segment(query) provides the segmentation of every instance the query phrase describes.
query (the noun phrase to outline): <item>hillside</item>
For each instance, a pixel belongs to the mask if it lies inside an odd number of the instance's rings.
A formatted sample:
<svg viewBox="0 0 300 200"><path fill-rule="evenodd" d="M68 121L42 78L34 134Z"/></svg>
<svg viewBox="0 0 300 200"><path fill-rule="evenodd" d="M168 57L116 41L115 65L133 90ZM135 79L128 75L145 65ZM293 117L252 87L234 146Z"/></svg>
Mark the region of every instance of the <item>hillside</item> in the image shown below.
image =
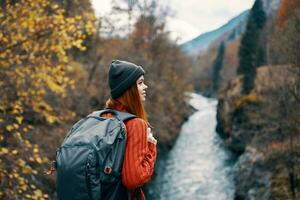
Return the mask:
<svg viewBox="0 0 300 200"><path fill-rule="evenodd" d="M299 127L300 93L299 52L300 2L296 0L283 0L277 12L280 1L276 0L257 0L252 8L245 33L241 39L238 59L240 60L237 75L218 91L217 132L224 138L226 146L237 154L238 158L234 168L235 177L235 200L250 199L279 199L294 200L299 199L300 146ZM259 24L263 24L265 23L259 30ZM262 62L258 62L260 58ZM247 81L251 80L251 84Z"/></svg>
<svg viewBox="0 0 300 200"><path fill-rule="evenodd" d="M240 155L235 166L236 178L236 199L292 199L290 191L294 191L296 186L294 181L299 180L299 171L300 139L299 134L295 131L299 120L296 116L300 108L300 104L293 99L287 91L290 83L296 80L295 74L290 66L265 66L258 68L254 89L249 95L245 96L241 94L242 83L240 75L234 79L226 89L222 91L219 97L218 112L218 125L217 130L225 139L226 145L233 151Z"/></svg>

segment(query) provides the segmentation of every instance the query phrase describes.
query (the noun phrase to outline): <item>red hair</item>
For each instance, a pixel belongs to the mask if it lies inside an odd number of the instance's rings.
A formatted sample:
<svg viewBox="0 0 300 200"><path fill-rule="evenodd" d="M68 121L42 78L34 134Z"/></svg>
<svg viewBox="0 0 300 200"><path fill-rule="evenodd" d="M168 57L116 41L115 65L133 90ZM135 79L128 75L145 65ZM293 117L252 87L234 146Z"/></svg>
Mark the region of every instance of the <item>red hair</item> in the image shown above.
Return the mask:
<svg viewBox="0 0 300 200"><path fill-rule="evenodd" d="M125 106L128 111L129 112L147 121L147 115L140 97L136 83L128 89L119 97L117 99L109 98L106 102L106 108L116 109L116 107L121 105Z"/></svg>

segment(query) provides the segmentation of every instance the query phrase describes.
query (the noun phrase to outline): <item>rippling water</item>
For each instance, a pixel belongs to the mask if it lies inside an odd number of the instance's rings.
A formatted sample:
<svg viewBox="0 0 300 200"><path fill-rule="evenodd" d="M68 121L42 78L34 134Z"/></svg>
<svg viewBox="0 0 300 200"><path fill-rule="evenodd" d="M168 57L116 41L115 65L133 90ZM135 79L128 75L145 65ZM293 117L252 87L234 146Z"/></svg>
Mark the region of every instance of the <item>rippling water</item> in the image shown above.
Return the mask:
<svg viewBox="0 0 300 200"><path fill-rule="evenodd" d="M192 200L233 200L234 190L232 169L233 163L233 156L223 146L223 141L219 137L215 131L216 121L216 110L217 100L206 98L200 95L195 94L191 94L192 98L190 104L198 110L198 111L191 115L186 123L182 127L181 132L173 148L169 153L159 156L156 166L155 174L151 183L147 187L147 196L149 200L181 200L185 199Z"/></svg>

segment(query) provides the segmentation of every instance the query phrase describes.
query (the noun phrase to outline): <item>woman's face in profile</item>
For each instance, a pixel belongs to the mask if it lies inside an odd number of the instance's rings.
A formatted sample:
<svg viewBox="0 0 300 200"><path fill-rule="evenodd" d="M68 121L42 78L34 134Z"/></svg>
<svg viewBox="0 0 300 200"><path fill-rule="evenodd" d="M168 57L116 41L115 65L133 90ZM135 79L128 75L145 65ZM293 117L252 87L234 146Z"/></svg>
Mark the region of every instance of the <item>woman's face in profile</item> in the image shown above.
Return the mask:
<svg viewBox="0 0 300 200"><path fill-rule="evenodd" d="M142 75L136 82L139 94L141 101L145 101L146 99L146 90L148 87L149 86L145 85L144 80L144 76Z"/></svg>

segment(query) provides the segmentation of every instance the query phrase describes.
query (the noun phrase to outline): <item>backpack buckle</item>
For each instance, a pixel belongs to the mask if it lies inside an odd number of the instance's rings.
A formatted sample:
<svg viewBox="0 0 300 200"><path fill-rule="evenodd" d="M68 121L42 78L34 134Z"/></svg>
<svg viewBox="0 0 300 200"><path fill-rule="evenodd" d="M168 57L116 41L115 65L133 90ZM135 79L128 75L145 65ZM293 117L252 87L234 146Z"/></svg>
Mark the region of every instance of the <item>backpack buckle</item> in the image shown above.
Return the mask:
<svg viewBox="0 0 300 200"><path fill-rule="evenodd" d="M104 173L107 174L111 174L112 170L112 168L108 166L107 165L104 169Z"/></svg>

